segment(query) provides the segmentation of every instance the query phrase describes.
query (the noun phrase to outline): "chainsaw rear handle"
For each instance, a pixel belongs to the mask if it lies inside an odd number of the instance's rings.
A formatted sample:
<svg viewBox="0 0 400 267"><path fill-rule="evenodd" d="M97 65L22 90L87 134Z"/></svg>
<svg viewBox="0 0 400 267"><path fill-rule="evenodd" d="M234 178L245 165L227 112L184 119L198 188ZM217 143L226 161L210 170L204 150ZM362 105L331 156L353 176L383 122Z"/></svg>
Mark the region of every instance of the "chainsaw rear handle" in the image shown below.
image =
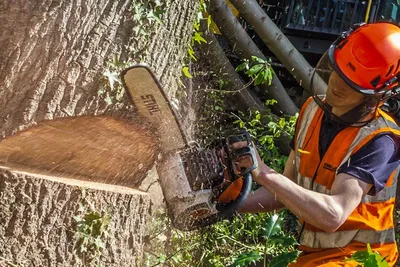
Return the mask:
<svg viewBox="0 0 400 267"><path fill-rule="evenodd" d="M228 136L226 139L227 145L232 155L232 159L231 160L232 164L232 168L237 171L237 175L239 176L243 176L243 177L249 174L258 167L258 163L255 150L249 134L246 130L242 130L237 134ZM251 159L253 164L252 165L248 167L243 169L237 170L234 161L240 157L244 157L245 156L249 156ZM242 141L246 141L248 145L239 149L231 149L233 143L239 142Z"/></svg>

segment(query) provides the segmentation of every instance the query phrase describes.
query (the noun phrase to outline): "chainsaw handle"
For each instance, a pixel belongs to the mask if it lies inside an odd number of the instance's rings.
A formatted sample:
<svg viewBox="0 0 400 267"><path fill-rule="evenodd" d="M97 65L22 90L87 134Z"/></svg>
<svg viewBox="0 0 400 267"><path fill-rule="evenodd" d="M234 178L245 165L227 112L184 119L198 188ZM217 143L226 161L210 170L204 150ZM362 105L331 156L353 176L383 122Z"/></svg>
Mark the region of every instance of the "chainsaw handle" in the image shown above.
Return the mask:
<svg viewBox="0 0 400 267"><path fill-rule="evenodd" d="M248 146L238 149L236 158L246 156L250 156L253 163L252 165L244 169L238 170L239 174L237 175L242 176L244 176L251 173L254 170L258 167L258 163L256 155L254 148L252 144L248 145Z"/></svg>
<svg viewBox="0 0 400 267"><path fill-rule="evenodd" d="M230 151L233 156L231 160L232 162L232 169L235 170L235 174L237 174L237 176L243 176L243 177L250 173L258 167L258 163L255 149L253 144L251 140L250 134L245 130L244 129L235 134L236 135L231 135L226 138L226 143ZM250 157L252 161L252 165L246 168L238 170L235 165L234 162L236 159L244 156L248 156ZM247 146L237 149L232 149L232 144L233 144L241 141L246 141L247 145ZM242 139L238 138L241 137Z"/></svg>

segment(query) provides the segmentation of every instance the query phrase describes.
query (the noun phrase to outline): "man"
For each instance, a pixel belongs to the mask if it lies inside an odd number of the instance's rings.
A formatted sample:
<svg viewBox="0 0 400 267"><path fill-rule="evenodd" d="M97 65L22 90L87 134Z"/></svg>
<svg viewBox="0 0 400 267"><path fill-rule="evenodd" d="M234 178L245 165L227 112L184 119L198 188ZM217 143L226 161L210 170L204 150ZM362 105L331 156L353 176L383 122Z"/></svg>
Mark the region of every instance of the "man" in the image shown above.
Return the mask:
<svg viewBox="0 0 400 267"><path fill-rule="evenodd" d="M357 251L366 250L368 242L374 251L378 251L388 261L390 266L394 265L398 256L395 240L393 215L396 191L397 173L399 169L399 152L400 130L392 118L378 108L384 101L399 92L400 66L400 27L389 23L361 24L341 36L330 48L327 54L332 72L329 77L325 99L315 95L307 101L301 109L292 146L283 174L279 174L262 162L258 156L258 168L252 172L253 180L262 186L247 198L239 212L253 213L277 210L286 206L298 217L301 225L299 229L299 250L303 251L296 263L290 266L357 266L342 261ZM246 158L239 160L239 165L245 166ZM240 147L242 143L235 143L234 148Z"/></svg>

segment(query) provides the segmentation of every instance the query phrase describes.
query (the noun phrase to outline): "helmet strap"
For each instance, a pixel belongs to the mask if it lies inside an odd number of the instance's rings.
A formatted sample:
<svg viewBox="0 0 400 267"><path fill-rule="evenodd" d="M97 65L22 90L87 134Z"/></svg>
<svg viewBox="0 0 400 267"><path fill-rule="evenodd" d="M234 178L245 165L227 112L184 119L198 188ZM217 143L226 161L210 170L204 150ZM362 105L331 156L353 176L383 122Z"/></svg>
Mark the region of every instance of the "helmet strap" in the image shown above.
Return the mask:
<svg viewBox="0 0 400 267"><path fill-rule="evenodd" d="M356 127L362 127L368 124L374 120L379 105L379 101L374 105L372 106L365 102L360 104L344 114L340 116L335 115L332 111L332 107L325 101L321 100L317 95L313 95L313 99L324 112L328 116L333 120L338 122L347 126Z"/></svg>

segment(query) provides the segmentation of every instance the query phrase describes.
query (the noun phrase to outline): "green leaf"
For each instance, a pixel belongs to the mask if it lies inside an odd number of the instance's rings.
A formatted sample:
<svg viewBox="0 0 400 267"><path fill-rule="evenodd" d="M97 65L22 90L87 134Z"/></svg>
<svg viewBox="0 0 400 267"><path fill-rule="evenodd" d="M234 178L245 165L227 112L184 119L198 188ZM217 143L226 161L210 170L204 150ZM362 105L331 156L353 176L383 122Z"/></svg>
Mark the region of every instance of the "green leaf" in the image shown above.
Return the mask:
<svg viewBox="0 0 400 267"><path fill-rule="evenodd" d="M276 257L272 258L272 259L268 267L277 267L288 266L289 264L297 259L300 252L296 250L296 251L285 252Z"/></svg>
<svg viewBox="0 0 400 267"><path fill-rule="evenodd" d="M182 69L182 71L187 78L192 78L194 77L190 74L189 69L187 66L184 66Z"/></svg>
<svg viewBox="0 0 400 267"><path fill-rule="evenodd" d="M195 32L194 36L193 37L194 41L198 42L200 45L202 42L207 43L207 42L202 36L200 32Z"/></svg>
<svg viewBox="0 0 400 267"><path fill-rule="evenodd" d="M121 84L121 79L120 81L119 74L116 72L111 72L110 70L106 69L106 71L102 74L108 79L110 87L113 91L114 87L114 83Z"/></svg>
<svg viewBox="0 0 400 267"><path fill-rule="evenodd" d="M91 212L87 214L85 214L85 220L88 221L94 221L99 219L102 218L100 214L97 212Z"/></svg>
<svg viewBox="0 0 400 267"><path fill-rule="evenodd" d="M350 259L350 260L354 260L360 263L364 263L368 258L370 254L368 251L358 251L354 253Z"/></svg>
<svg viewBox="0 0 400 267"><path fill-rule="evenodd" d="M200 9L198 13L197 12L197 17L195 21L195 25L197 22L200 26L200 23L199 23L202 18L203 20L203 14L201 10L201 6L200 5ZM198 32L198 29L197 30Z"/></svg>
<svg viewBox="0 0 400 267"><path fill-rule="evenodd" d="M211 16L210 14L207 18L207 23L208 31L210 28L210 26L212 22L211 17Z"/></svg>
<svg viewBox="0 0 400 267"><path fill-rule="evenodd" d="M263 71L262 71L258 73L255 79L254 84L254 85L258 85L263 84L265 83Z"/></svg>
<svg viewBox="0 0 400 267"><path fill-rule="evenodd" d="M271 85L273 78L273 73L271 69L268 69L268 77L269 85Z"/></svg>
<svg viewBox="0 0 400 267"><path fill-rule="evenodd" d="M268 81L269 84L270 82L269 75L270 71L269 67L268 69L267 67L263 72L263 77L264 83Z"/></svg>
<svg viewBox="0 0 400 267"><path fill-rule="evenodd" d="M355 261L359 263L363 264L364 267L387 267L389 266L386 260L377 252L373 252L369 243L367 245L367 251L358 251L353 254L351 258L343 260L346 262L351 261Z"/></svg>
<svg viewBox="0 0 400 267"><path fill-rule="evenodd" d="M245 266L251 263L254 263L258 261L263 258L258 252L253 251L245 253L241 254L240 254L234 262L232 266Z"/></svg>
<svg viewBox="0 0 400 267"><path fill-rule="evenodd" d="M200 27L200 23L199 22L195 22L193 25L196 31L199 31Z"/></svg>
<svg viewBox="0 0 400 267"><path fill-rule="evenodd" d="M281 232L281 226L283 219L278 216L280 215L275 214L269 218L266 225L265 230L264 236L268 239L274 235L275 235Z"/></svg>
<svg viewBox="0 0 400 267"><path fill-rule="evenodd" d="M279 102L278 101L274 99L270 99L272 100L266 100L265 103L266 106L270 106L275 104Z"/></svg>
<svg viewBox="0 0 400 267"><path fill-rule="evenodd" d="M228 82L224 80L220 79L219 79L217 83L218 83L218 87L221 91L228 83Z"/></svg>
<svg viewBox="0 0 400 267"><path fill-rule="evenodd" d="M293 246L298 244L297 240L292 236L285 235L281 234L276 234L278 235L273 235L269 240L273 242L275 244L279 244L285 247Z"/></svg>
<svg viewBox="0 0 400 267"><path fill-rule="evenodd" d="M80 222L84 219L82 219L81 216L73 216L73 218L76 222Z"/></svg>
<svg viewBox="0 0 400 267"><path fill-rule="evenodd" d="M252 61L258 63L263 64L267 62L261 58L260 58L256 56L251 56Z"/></svg>
<svg viewBox="0 0 400 267"><path fill-rule="evenodd" d="M107 95L104 99L105 102L109 105L113 104L111 103L113 102L111 97L107 94Z"/></svg>
<svg viewBox="0 0 400 267"><path fill-rule="evenodd" d="M251 76L255 76L263 67L263 65L261 64L257 64L253 66L245 73Z"/></svg>
<svg viewBox="0 0 400 267"><path fill-rule="evenodd" d="M279 121L279 124L280 128L284 128L284 127L286 123L286 122L285 118L281 118Z"/></svg>
<svg viewBox="0 0 400 267"><path fill-rule="evenodd" d="M242 63L236 67L237 68L234 70L238 72L248 68L248 64L245 62L243 63Z"/></svg>
<svg viewBox="0 0 400 267"><path fill-rule="evenodd" d="M196 61L197 61L197 58L195 57L195 53L191 45L189 43L188 52L189 56Z"/></svg>
<svg viewBox="0 0 400 267"><path fill-rule="evenodd" d="M168 257L164 254L161 254L158 259L159 262L161 263L165 263L167 258Z"/></svg>
<svg viewBox="0 0 400 267"><path fill-rule="evenodd" d="M103 249L105 246L104 242L99 238L96 238L95 241L95 245L98 249L99 248Z"/></svg>

